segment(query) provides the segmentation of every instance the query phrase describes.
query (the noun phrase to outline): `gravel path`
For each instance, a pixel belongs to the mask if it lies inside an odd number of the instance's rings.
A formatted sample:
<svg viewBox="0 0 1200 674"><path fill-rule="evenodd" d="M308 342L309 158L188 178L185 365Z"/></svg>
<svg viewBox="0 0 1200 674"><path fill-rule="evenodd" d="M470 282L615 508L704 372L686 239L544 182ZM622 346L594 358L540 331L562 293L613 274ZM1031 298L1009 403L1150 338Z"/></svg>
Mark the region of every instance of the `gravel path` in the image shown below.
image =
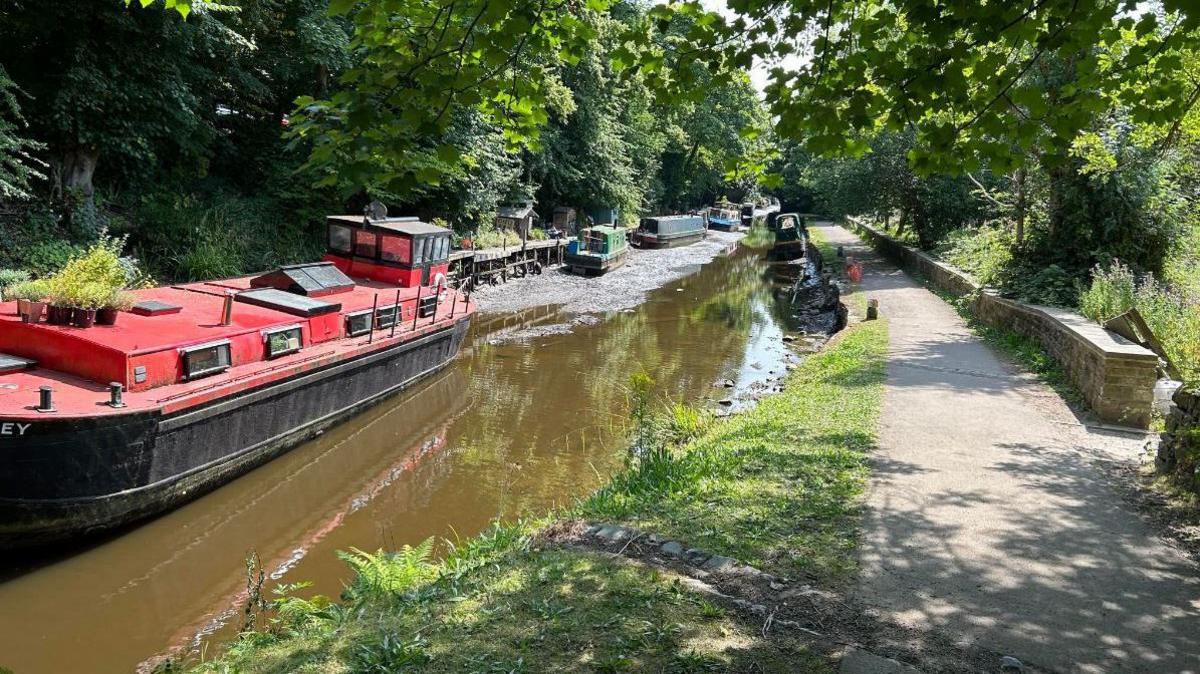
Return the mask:
<svg viewBox="0 0 1200 674"><path fill-rule="evenodd" d="M879 449L874 459L856 600L881 617L911 629L906 638L928 631L974 646L1009 655L1049 672L1200 672L1200 573L1184 554L1159 539L1122 496L1105 467L1135 461L1144 440L1084 426L1058 396L975 337L952 308L864 248L855 237L838 226L820 226L829 240L865 262L864 288L879 301L890 326L890 357Z"/></svg>
<svg viewBox="0 0 1200 674"><path fill-rule="evenodd" d="M632 308L641 303L648 292L698 270L700 266L734 247L743 234L712 231L705 240L688 246L656 250L632 249L624 265L599 277L588 277L570 274L563 267L548 269L541 275L512 280L505 284L481 287L473 296L480 311L486 313L508 313L539 306L559 305L565 313L578 315L604 313Z"/></svg>

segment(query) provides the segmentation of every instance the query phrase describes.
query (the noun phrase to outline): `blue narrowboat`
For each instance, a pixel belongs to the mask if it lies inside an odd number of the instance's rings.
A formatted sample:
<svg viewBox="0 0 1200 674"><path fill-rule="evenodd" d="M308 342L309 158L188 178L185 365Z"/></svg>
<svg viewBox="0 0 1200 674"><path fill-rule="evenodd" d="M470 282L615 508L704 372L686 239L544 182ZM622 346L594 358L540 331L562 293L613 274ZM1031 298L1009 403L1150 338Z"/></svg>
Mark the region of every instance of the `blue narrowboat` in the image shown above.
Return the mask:
<svg viewBox="0 0 1200 674"><path fill-rule="evenodd" d="M738 208L732 205L718 205L707 208L707 217L710 229L733 232L739 230L742 224L741 215Z"/></svg>

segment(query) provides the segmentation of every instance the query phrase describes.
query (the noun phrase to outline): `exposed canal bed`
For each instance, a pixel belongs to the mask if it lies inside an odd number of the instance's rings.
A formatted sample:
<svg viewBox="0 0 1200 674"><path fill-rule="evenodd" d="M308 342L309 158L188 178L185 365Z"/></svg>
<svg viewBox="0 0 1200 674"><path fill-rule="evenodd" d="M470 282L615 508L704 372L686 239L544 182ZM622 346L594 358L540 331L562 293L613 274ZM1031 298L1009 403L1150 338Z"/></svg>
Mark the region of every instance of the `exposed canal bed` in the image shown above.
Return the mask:
<svg viewBox="0 0 1200 674"><path fill-rule="evenodd" d="M786 310L776 301L760 251L742 249L707 264L674 270L673 275L691 273L649 293L644 303L634 306L649 288L637 286L633 302L610 306L606 314L581 323L573 312L545 305L480 317L461 358L430 380L179 510L85 549L5 559L0 566L0 665L20 674L73 671L131 672L172 647L210 648L237 628L247 553L257 552L269 577L268 584L310 580L317 592L336 596L351 574L334 552L352 547L371 550L415 543L429 537L471 536L495 518L540 512L589 493L623 465L627 414L626 381L640 368L652 374L662 395L731 408L769 388L793 357L784 343ZM529 282L552 288L557 270ZM596 286L591 291L617 293L628 288ZM545 301L564 301L547 291Z"/></svg>

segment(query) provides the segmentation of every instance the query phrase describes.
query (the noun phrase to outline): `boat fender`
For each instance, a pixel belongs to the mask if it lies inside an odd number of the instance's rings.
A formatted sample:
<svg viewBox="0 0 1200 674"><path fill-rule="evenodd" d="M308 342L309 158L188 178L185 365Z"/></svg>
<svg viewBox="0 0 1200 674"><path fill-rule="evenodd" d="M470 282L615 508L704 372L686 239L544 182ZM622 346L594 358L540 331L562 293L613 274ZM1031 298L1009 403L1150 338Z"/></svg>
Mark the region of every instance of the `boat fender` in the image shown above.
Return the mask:
<svg viewBox="0 0 1200 674"><path fill-rule="evenodd" d="M437 288L438 302L440 303L445 301L448 292L449 286L446 276L442 273L438 273L434 279L433 286Z"/></svg>

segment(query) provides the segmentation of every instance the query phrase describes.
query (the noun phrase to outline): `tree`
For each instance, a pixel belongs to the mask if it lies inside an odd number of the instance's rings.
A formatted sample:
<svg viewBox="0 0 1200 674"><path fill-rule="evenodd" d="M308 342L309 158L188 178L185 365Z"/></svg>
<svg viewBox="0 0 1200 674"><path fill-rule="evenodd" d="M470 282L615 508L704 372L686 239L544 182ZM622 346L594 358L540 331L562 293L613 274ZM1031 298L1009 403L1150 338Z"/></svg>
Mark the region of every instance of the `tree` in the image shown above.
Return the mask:
<svg viewBox="0 0 1200 674"><path fill-rule="evenodd" d="M125 7L120 0L43 3L35 0L15 0L0 7L0 61L31 99L25 112L34 136L46 143L54 188L62 197L72 192L89 202L95 189L93 180L100 162L109 162L113 179L130 180L152 173L156 165L179 160L195 165L215 135L213 120L220 90L219 72L244 45L211 15L196 13L187 23L156 8Z"/></svg>
<svg viewBox="0 0 1200 674"><path fill-rule="evenodd" d="M0 65L0 199L28 199L31 195L31 182L44 177L40 172L41 162L34 157L33 153L41 149L41 144L23 135L26 125L17 97L20 92L8 76L4 68Z"/></svg>
<svg viewBox="0 0 1200 674"><path fill-rule="evenodd" d="M866 137L879 128L916 129L916 144L909 160L919 172L976 170L986 164L1004 173L1022 158L1011 153L1011 143L1064 157L1076 133L1086 128L1095 114L1119 102L1147 119L1178 119L1194 104L1197 86L1173 76L1179 64L1172 52L1195 43L1198 13L1177 0L1164 3L1173 14L1160 14L1157 8L1116 1L1041 0L1031 3L946 3L929 0L879 1L743 0L732 5L740 15L732 20L707 12L695 1L658 6L651 10L665 33L676 20L690 25L686 44L678 49L717 51L722 62L745 66L760 58L774 64L766 93L781 137L803 140L807 148L818 153L859 154L866 150ZM1052 99L1026 75L1047 63L1070 64L1071 78ZM645 56L656 52L653 42L641 44ZM802 57L786 65L780 60L799 52Z"/></svg>
<svg viewBox="0 0 1200 674"><path fill-rule="evenodd" d="M385 190L393 194L411 193L424 184L435 183L463 160L456 146L437 143L459 110L474 109L502 130L511 149L536 148L538 134L548 121L557 64L578 61L594 31L579 8L563 0L512 2L488 0L410 0L356 3L351 0L333 0L329 11L349 15L355 29L351 47L359 60L340 77L341 88L328 98L301 97L295 121L296 136L313 146L308 168L318 174L321 184L338 186L346 192ZM603 10L604 0L592 0L589 6Z"/></svg>

